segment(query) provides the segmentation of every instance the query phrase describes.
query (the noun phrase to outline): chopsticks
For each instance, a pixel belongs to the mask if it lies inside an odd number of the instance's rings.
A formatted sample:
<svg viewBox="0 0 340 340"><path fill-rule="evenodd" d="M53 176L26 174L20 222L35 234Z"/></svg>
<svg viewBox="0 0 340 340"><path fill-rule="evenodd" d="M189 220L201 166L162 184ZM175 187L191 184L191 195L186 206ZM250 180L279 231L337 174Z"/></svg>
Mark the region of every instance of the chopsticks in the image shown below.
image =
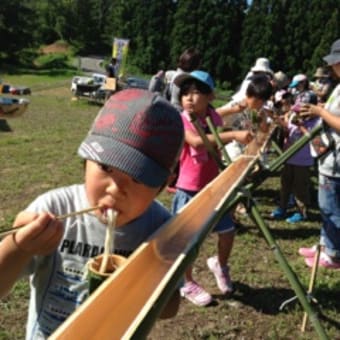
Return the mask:
<svg viewBox="0 0 340 340"><path fill-rule="evenodd" d="M116 211L112 209L108 209L107 212L107 224L106 233L103 256L101 264L99 271L101 274L105 274L107 271L107 267L111 253L113 253L114 249L114 240L116 223L117 217L117 213Z"/></svg>
<svg viewBox="0 0 340 340"><path fill-rule="evenodd" d="M70 217L87 213L98 209L102 207L98 205L99 206L96 206L88 208L78 211L65 214L57 216L56 217L57 220L62 220L67 218ZM6 236L10 235L14 233L18 230L26 226L26 224L24 225L19 226L15 227L13 227L3 230L5 231L0 232L0 239L1 239Z"/></svg>

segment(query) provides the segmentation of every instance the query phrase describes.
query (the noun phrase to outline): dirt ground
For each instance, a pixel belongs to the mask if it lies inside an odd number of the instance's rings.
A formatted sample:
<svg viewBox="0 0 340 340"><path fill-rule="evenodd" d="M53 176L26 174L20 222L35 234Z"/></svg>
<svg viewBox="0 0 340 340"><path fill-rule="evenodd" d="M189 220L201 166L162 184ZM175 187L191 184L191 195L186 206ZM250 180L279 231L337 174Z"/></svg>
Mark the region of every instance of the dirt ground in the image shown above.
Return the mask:
<svg viewBox="0 0 340 340"><path fill-rule="evenodd" d="M41 48L41 52L44 54L57 53L66 53L69 51L70 47L66 42L55 42L55 43L45 46Z"/></svg>

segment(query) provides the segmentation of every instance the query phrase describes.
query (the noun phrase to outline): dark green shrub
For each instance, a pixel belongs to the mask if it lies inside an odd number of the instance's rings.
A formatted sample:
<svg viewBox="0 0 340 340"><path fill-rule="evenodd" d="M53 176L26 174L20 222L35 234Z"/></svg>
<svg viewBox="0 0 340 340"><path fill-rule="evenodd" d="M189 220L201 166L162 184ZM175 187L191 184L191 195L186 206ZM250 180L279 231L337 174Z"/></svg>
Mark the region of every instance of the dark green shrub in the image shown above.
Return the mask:
<svg viewBox="0 0 340 340"><path fill-rule="evenodd" d="M53 68L67 68L69 65L69 61L68 56L62 53L52 53L54 54L50 54L42 55L35 59L34 63L36 67L40 69Z"/></svg>
<svg viewBox="0 0 340 340"><path fill-rule="evenodd" d="M34 60L37 58L38 54L37 50L35 49L29 48L25 48L18 52L10 59L12 60L7 60L7 62L11 64L18 65L25 67L32 67Z"/></svg>

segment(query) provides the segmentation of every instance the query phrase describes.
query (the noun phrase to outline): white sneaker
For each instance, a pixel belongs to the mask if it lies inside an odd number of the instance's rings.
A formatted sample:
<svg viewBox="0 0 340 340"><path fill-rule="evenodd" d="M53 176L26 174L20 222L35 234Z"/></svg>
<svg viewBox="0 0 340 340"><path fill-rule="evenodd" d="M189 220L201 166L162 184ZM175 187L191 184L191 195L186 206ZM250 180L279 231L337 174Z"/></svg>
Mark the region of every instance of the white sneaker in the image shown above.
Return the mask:
<svg viewBox="0 0 340 340"><path fill-rule="evenodd" d="M319 263L317 264L321 267L332 269L340 269L340 261L335 261L327 254L323 251L320 254ZM314 262L314 258L312 257L307 257L305 258L305 262L309 267L313 268Z"/></svg>
<svg viewBox="0 0 340 340"><path fill-rule="evenodd" d="M217 256L213 256L215 257L211 257L207 260L207 264L211 272L214 274L217 284L218 287L223 294L231 293L233 290L233 288L231 280L229 273L229 268L227 265L222 267L220 265Z"/></svg>
<svg viewBox="0 0 340 340"><path fill-rule="evenodd" d="M194 281L187 281L181 289L180 287L180 293L182 297L184 297L194 304L198 306L205 306L211 303L213 299L211 295L207 292L199 285Z"/></svg>

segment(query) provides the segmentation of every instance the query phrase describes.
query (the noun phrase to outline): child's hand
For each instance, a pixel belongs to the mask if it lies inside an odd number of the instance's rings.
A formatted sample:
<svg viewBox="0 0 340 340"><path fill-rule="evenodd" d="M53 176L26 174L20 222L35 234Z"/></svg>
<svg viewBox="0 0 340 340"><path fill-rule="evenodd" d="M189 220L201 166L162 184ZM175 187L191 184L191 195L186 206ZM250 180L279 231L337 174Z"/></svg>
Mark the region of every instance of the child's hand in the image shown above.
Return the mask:
<svg viewBox="0 0 340 340"><path fill-rule="evenodd" d="M247 104L245 100L242 101L237 104L238 112L242 112L243 111L247 108Z"/></svg>
<svg viewBox="0 0 340 340"><path fill-rule="evenodd" d="M254 136L251 132L252 131L246 130L243 130L239 131L234 131L234 139L238 141L239 143L243 144L247 144L252 140Z"/></svg>
<svg viewBox="0 0 340 340"><path fill-rule="evenodd" d="M320 115L320 107L316 105L310 104L303 104L300 109L300 116L318 115Z"/></svg>
<svg viewBox="0 0 340 340"><path fill-rule="evenodd" d="M14 226L23 225L27 225L15 233L13 237L16 244L19 249L31 255L45 255L49 254L55 250L59 244L63 235L63 227L62 222L57 220L51 215L47 213L37 214L25 212L20 212L15 221Z"/></svg>

